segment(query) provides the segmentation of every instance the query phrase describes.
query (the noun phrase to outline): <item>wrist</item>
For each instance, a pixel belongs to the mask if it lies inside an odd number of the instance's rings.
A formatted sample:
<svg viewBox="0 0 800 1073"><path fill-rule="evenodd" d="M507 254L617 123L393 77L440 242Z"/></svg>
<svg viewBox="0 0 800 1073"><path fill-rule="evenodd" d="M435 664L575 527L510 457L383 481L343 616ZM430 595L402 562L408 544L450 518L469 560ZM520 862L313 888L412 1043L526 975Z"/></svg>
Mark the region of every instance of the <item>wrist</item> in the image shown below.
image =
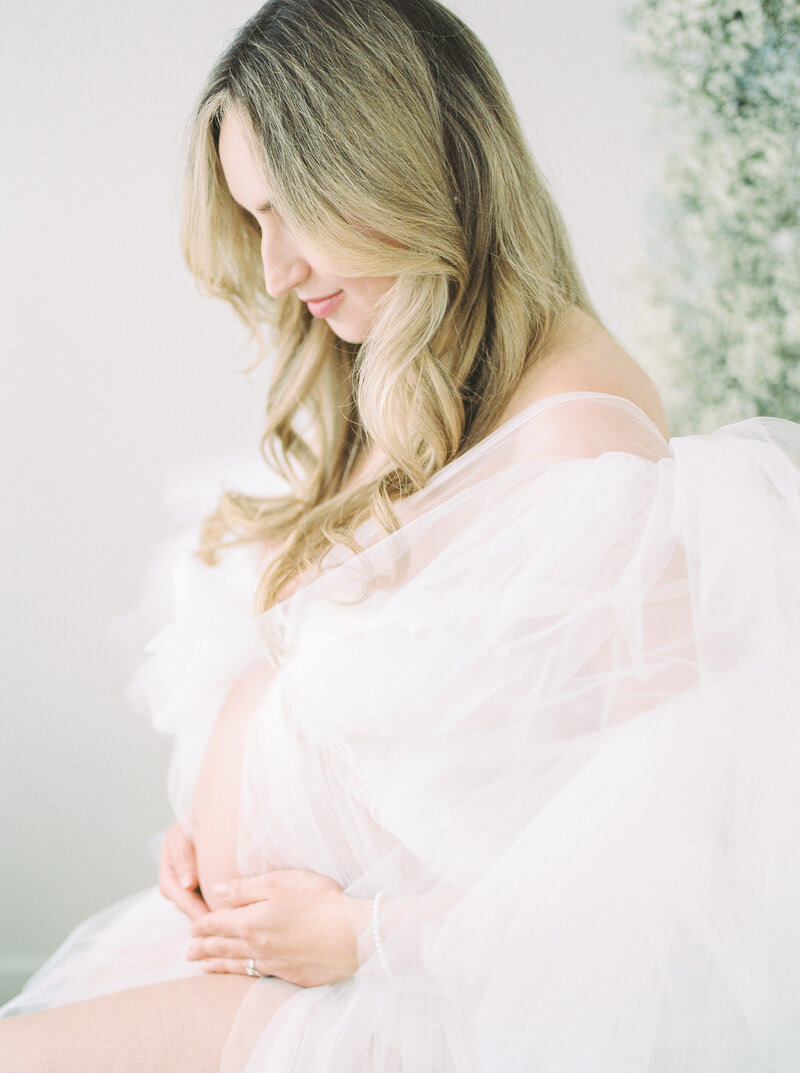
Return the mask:
<svg viewBox="0 0 800 1073"><path fill-rule="evenodd" d="M389 965L382 939L381 932L381 925L380 912L381 904L386 894L386 890L380 890L374 897L372 901L372 910L371 917L373 938L375 943L376 951L381 965L387 978L391 978L393 974Z"/></svg>
<svg viewBox="0 0 800 1073"><path fill-rule="evenodd" d="M464 892L455 888L442 887L419 894L400 896L381 895L378 904L377 921L373 917L376 895L365 898L343 895L347 914L353 931L356 935L359 972L386 979L388 975L396 977L421 969L421 941L424 928L439 921L463 898Z"/></svg>
<svg viewBox="0 0 800 1073"><path fill-rule="evenodd" d="M343 894L345 912L356 941L358 972L366 965L366 971L371 974L385 974L377 951L373 921L373 910L376 896L364 898ZM385 894L380 907L381 914L387 903Z"/></svg>
<svg viewBox="0 0 800 1073"><path fill-rule="evenodd" d="M361 898L342 893L345 915L360 946L361 937L371 926L371 920L372 898Z"/></svg>

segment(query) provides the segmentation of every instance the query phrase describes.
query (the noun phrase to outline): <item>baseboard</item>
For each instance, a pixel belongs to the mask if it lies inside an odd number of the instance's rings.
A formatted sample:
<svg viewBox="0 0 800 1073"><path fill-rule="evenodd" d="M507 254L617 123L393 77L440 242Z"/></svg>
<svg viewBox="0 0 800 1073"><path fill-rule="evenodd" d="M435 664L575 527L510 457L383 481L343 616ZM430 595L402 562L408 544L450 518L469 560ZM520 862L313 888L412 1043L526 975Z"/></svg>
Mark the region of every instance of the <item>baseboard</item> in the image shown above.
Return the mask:
<svg viewBox="0 0 800 1073"><path fill-rule="evenodd" d="M4 1003L19 993L24 984L43 963L47 957L45 955L38 957L0 957L0 1004Z"/></svg>

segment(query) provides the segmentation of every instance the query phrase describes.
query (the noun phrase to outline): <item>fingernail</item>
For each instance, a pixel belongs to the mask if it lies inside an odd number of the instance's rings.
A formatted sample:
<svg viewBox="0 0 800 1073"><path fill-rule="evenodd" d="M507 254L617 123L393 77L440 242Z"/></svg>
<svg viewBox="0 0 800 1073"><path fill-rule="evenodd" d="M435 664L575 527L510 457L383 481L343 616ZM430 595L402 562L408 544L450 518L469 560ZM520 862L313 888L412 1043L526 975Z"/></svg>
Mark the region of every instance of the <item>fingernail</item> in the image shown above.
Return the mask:
<svg viewBox="0 0 800 1073"><path fill-rule="evenodd" d="M184 888L193 888L195 885L195 881L193 875L188 872L183 875L181 882Z"/></svg>
<svg viewBox="0 0 800 1073"><path fill-rule="evenodd" d="M220 884L214 885L213 889L218 895L223 896L227 896L229 888L227 884L224 883Z"/></svg>

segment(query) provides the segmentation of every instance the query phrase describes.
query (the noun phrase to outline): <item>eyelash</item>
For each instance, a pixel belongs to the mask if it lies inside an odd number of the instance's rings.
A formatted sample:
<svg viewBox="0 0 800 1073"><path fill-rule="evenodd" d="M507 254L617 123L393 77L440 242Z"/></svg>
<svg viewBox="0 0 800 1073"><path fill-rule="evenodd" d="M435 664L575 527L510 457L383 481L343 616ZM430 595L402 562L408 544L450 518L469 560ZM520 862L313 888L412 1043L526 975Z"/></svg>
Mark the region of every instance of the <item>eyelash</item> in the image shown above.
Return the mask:
<svg viewBox="0 0 800 1073"><path fill-rule="evenodd" d="M244 210L247 220L255 226L260 227L259 215L262 213L273 212L274 208L271 202L266 204L258 213L252 212L248 210Z"/></svg>

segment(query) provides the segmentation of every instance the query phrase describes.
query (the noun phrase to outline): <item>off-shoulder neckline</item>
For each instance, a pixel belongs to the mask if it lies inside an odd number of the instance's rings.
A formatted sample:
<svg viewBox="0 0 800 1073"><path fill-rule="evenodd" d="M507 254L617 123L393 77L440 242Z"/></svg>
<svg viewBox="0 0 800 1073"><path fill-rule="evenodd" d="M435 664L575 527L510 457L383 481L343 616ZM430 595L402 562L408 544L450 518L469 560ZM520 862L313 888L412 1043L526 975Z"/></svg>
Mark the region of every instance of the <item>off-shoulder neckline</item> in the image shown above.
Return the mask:
<svg viewBox="0 0 800 1073"><path fill-rule="evenodd" d="M669 443L649 416L636 404L626 397L611 393L586 390L555 393L541 398L526 406L487 434L466 450L435 472L422 488L415 495L423 494L432 484L437 485L469 462L473 461L483 449L490 447L504 436L514 431L538 413L556 404L580 398L605 399L624 404L652 429L659 439L671 452Z"/></svg>
<svg viewBox="0 0 800 1073"><path fill-rule="evenodd" d="M475 446L485 443L501 433L511 429L540 410L557 403L576 398L585 397L611 399L625 404L647 423L667 446L668 442L661 431L644 410L627 397L611 393L588 390L578 390L576 391L561 392L545 396L526 406L481 439Z"/></svg>
<svg viewBox="0 0 800 1073"><path fill-rule="evenodd" d="M634 412L655 432L659 439L669 447L669 443L655 424L641 408L626 397L604 392L583 390L555 393L541 398L526 406L433 474L423 488L408 498L423 494L430 488L439 484L441 480L452 476L454 472L473 460L476 452L517 428L535 414L556 404L578 398L601 398L623 403ZM264 614L269 614L279 607L283 613L296 596L322 578L314 576L282 599L273 604ZM367 545L359 555L367 551L372 545ZM362 525L369 525L369 518Z"/></svg>

